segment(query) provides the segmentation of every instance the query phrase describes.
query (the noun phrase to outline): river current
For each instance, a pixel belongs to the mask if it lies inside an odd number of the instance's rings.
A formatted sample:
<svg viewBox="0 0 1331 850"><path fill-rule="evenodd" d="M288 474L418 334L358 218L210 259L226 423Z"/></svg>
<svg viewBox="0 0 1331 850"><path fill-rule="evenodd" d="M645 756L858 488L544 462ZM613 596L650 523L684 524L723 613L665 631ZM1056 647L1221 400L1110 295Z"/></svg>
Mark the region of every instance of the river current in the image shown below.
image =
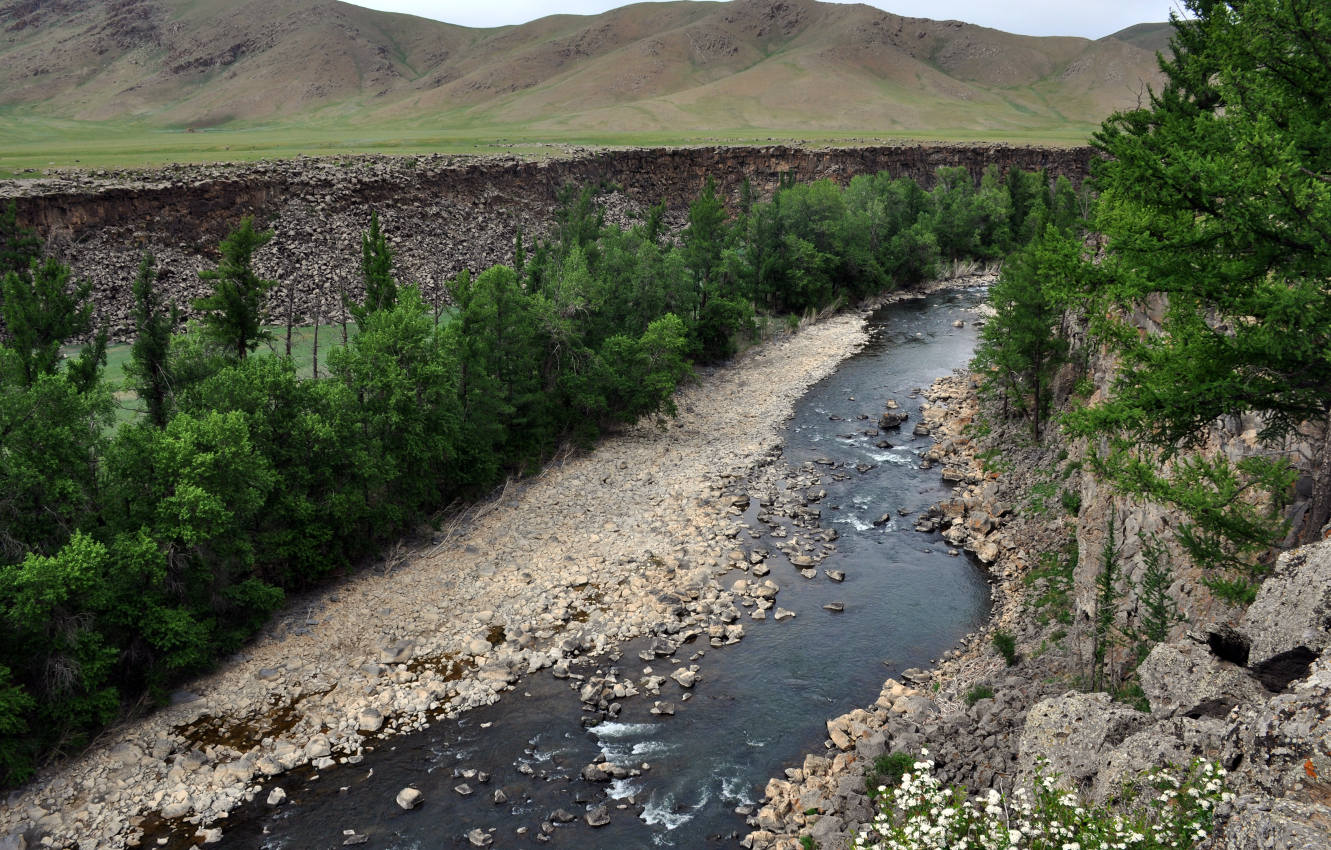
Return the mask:
<svg viewBox="0 0 1331 850"><path fill-rule="evenodd" d="M773 548L771 577L783 587L777 603L799 614L786 622L744 620L744 640L697 657L702 678L686 700L672 682L662 696L678 706L675 716L652 716L648 696L626 700L621 716L586 729L577 690L544 671L519 682L500 702L414 734L383 741L360 764L340 766L317 778L282 777L290 801L273 809L258 798L225 820L222 847L306 850L340 847L349 839L377 850L422 850L470 846L468 834L480 828L496 847L631 848L737 847L747 828L743 812L758 807L767 779L801 763L805 752L822 752L826 720L874 700L884 679L911 667L926 666L984 620L990 600L983 574L970 558L953 556L939 537L914 532L912 516L950 494L936 470L920 470L920 457L932 441L910 434L919 417L919 390L968 361L976 340L974 308L985 299L981 288L944 291L883 307L870 318L868 344L802 397L785 432L783 463L851 470L851 474L820 478L822 526L838 530L837 550L819 566L819 578L808 582ZM607 785L583 782L579 771L601 753L642 773ZM635 678L644 668L635 642L617 659L600 659L574 672L616 669ZM866 436L890 398L910 417L901 430ZM404 812L393 798L408 783L423 792L423 805ZM589 808L608 802L610 824L594 829L583 821ZM697 650L684 646L674 659L659 659L650 666L664 676ZM552 814L560 810L576 818L549 831ZM845 583L830 582L821 571L844 570ZM757 530L756 502L743 519ZM843 614L822 609L829 602L844 603ZM737 542L756 544L745 531ZM474 793L457 793L464 782Z"/></svg>

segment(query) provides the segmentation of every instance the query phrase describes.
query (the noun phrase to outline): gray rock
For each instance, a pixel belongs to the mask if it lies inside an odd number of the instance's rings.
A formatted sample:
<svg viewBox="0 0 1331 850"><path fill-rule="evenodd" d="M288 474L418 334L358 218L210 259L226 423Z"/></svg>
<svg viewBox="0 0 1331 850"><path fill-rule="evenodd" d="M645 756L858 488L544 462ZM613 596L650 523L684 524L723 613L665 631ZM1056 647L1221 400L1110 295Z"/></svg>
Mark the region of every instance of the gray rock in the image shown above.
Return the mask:
<svg viewBox="0 0 1331 850"><path fill-rule="evenodd" d="M1138 783L1145 772L1168 765L1185 766L1198 758L1212 758L1221 746L1226 730L1224 722L1213 718L1194 719L1180 716L1158 722L1130 736L1107 755L1094 779L1090 797L1097 802L1107 802L1120 794L1124 786ZM1136 789L1149 796L1153 789L1143 784Z"/></svg>
<svg viewBox="0 0 1331 850"><path fill-rule="evenodd" d="M677 669L671 674L671 678L677 682L681 688L691 688L695 685L698 678L696 671L681 667Z"/></svg>
<svg viewBox="0 0 1331 850"><path fill-rule="evenodd" d="M1037 758L1045 759L1044 775L1060 774L1063 785L1074 787L1085 785L1093 778L1105 756L1149 720L1150 716L1111 701L1108 694L1069 692L1065 695L1040 701L1028 713L1019 744L1019 785L1029 785L1036 772Z"/></svg>
<svg viewBox="0 0 1331 850"><path fill-rule="evenodd" d="M415 641L408 639L404 639L382 648L379 661L384 664L399 664L409 662L414 655L415 649Z"/></svg>
<svg viewBox="0 0 1331 850"><path fill-rule="evenodd" d="M487 847L493 844L493 836L479 828L471 829L467 834L468 841L472 846L481 847Z"/></svg>
<svg viewBox="0 0 1331 850"><path fill-rule="evenodd" d="M586 823L590 826L595 827L601 827L610 823L610 816L607 804L602 803L593 807L586 812L585 819Z"/></svg>
<svg viewBox="0 0 1331 850"><path fill-rule="evenodd" d="M842 847L845 841L845 823L841 818L833 815L824 815L819 817L809 829L808 834L814 841L816 847L823 848Z"/></svg>
<svg viewBox="0 0 1331 850"><path fill-rule="evenodd" d="M404 810L411 810L418 806L422 800L422 793L415 788L407 787L399 791L395 799L397 804Z"/></svg>
<svg viewBox="0 0 1331 850"><path fill-rule="evenodd" d="M287 795L284 789L279 786L272 789L266 799L267 804L271 806L279 805L287 799Z"/></svg>
<svg viewBox="0 0 1331 850"><path fill-rule="evenodd" d="M384 720L383 714L374 707L365 708L358 712L357 717L357 731L371 733L376 732L383 726Z"/></svg>
<svg viewBox="0 0 1331 850"><path fill-rule="evenodd" d="M0 850L27 850L28 845L25 836L20 833L12 833L0 838Z"/></svg>
<svg viewBox="0 0 1331 850"><path fill-rule="evenodd" d="M1232 814L1224 822L1211 846L1223 850L1267 850L1272 847L1288 850L1321 850L1331 845L1331 808L1321 803L1242 796L1234 801Z"/></svg>
<svg viewBox="0 0 1331 850"><path fill-rule="evenodd" d="M1249 664L1268 687L1280 691L1291 681L1300 678L1307 665L1331 643L1331 541L1325 541L1280 555L1273 573L1263 581L1256 598L1239 623L1238 631L1250 639Z"/></svg>
<svg viewBox="0 0 1331 850"><path fill-rule="evenodd" d="M1264 701L1264 690L1241 668L1217 658L1205 647L1194 643L1158 644L1138 668L1141 684L1151 706L1152 715L1158 718L1179 716L1195 718L1202 717L1223 718L1238 703Z"/></svg>

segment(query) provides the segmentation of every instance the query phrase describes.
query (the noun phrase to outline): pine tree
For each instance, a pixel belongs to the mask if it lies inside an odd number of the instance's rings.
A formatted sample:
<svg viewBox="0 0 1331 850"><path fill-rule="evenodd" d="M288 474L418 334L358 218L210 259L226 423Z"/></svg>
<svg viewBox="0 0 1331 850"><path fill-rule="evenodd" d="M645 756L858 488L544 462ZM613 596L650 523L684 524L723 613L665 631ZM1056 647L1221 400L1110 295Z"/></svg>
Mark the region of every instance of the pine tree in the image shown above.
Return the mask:
<svg viewBox="0 0 1331 850"><path fill-rule="evenodd" d="M1088 271L1080 256L1081 246L1077 240L1059 233L1051 227L1040 240L1010 258L990 293L990 302L996 313L982 330L982 338L976 357L976 368L988 371L992 380L1017 411L1030 418L1033 437L1038 440L1041 436L1051 399L1052 378L1065 360L1068 346L1058 333L1067 294Z"/></svg>
<svg viewBox="0 0 1331 850"><path fill-rule="evenodd" d="M0 208L0 278L12 271L23 277L29 276L32 264L41 257L41 242L36 236L35 232L18 224L17 219L17 203L11 199L7 206Z"/></svg>
<svg viewBox="0 0 1331 850"><path fill-rule="evenodd" d="M1227 515L1221 494L1206 479L1232 479L1232 469L1196 476L1204 492L1150 472L1200 445L1217 417L1254 412L1263 424L1259 437L1275 447L1309 421L1325 428L1304 535L1311 539L1331 515L1331 301L1326 292L1331 273L1331 74L1331 14L1323 0L1187 0L1192 19L1174 19L1173 57L1161 63L1168 84L1145 107L1111 116L1092 141L1107 156L1095 172L1100 195L1096 226L1108 236L1106 285L1096 292L1100 339L1114 342L1122 367L1111 398L1084 421L1090 432L1120 434L1119 448L1142 456L1134 488L1186 508L1203 532L1229 533L1219 527ZM1159 332L1141 336L1123 318L1162 295L1166 306ZM1240 474L1240 487L1280 486L1282 458L1275 463ZM1282 535L1275 515L1241 546L1262 548ZM1203 497L1207 510L1188 508Z"/></svg>
<svg viewBox="0 0 1331 850"><path fill-rule="evenodd" d="M1100 566L1096 578L1096 602L1092 620L1092 656L1091 689L1096 692L1104 689L1106 668L1109 657L1109 650L1116 641L1114 626L1118 611L1118 600L1123 596L1118 586L1120 550L1117 539L1117 509L1111 506L1104 544L1101 551Z"/></svg>
<svg viewBox="0 0 1331 850"><path fill-rule="evenodd" d="M1138 661L1144 659L1152 647L1167 640L1172 627L1183 619L1176 602L1169 593L1173 578L1165 548L1156 535L1139 535L1143 560L1145 567L1139 591L1141 606L1138 652Z"/></svg>
<svg viewBox="0 0 1331 850"><path fill-rule="evenodd" d="M134 303L132 312L136 334L125 370L131 389L146 403L148 421L158 428L165 428L170 416L170 401L172 393L172 383L169 357L172 333L178 321L178 309L174 303L168 306L163 303L162 292L155 286L160 277L155 258L151 253L145 253L132 285Z"/></svg>
<svg viewBox="0 0 1331 850"><path fill-rule="evenodd" d="M363 326L368 315L378 311L392 309L397 300L397 285L393 276L393 254L380 227L377 211L372 214L369 232L362 235L362 255L361 268L365 290L364 305L347 305L358 325Z"/></svg>
<svg viewBox="0 0 1331 850"><path fill-rule="evenodd" d="M273 231L254 231L252 217L248 217L220 243L221 260L216 268L200 272L201 279L213 282L214 289L210 295L195 301L194 307L202 313L203 334L222 349L232 353L239 360L243 360L271 335L264 327L266 321L265 297L277 282L260 278L253 268L254 253L272 238Z"/></svg>
<svg viewBox="0 0 1331 850"><path fill-rule="evenodd" d="M0 285L0 308L9 337L7 346L17 353L21 383L30 387L41 374L55 374L61 361L60 347L70 340L88 336L92 331L91 282L85 281L70 285L71 269L52 258L32 264L30 275L25 277L14 271L6 273ZM100 330L80 358L69 364L70 376L81 389L87 389L96 379L96 372L105 361L106 333Z"/></svg>

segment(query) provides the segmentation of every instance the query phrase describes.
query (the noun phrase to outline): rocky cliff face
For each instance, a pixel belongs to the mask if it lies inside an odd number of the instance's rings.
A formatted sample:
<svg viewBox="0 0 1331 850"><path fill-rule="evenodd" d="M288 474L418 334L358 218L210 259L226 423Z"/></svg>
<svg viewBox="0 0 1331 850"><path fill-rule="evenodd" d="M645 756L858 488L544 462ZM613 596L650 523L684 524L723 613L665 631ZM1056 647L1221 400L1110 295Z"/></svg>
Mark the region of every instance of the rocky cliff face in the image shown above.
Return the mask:
<svg viewBox="0 0 1331 850"><path fill-rule="evenodd" d="M109 324L114 338L124 339L129 332L130 281L145 249L157 255L173 297L183 306L204 293L196 272L215 263L217 243L247 214L276 235L255 259L261 275L279 281L270 305L276 321L285 320L290 295L298 323L311 321L321 304L324 321L340 318L340 293L359 299L359 239L375 209L395 250L400 279L419 284L428 302L442 303L447 280L464 268L476 271L510 260L518 226L530 237L544 233L558 190L569 183L610 188L610 218L626 219L635 211L664 200L677 219L710 175L733 202L746 178L759 196L770 195L785 174L802 181L829 178L844 183L856 175L884 171L930 184L936 167L963 166L978 178L985 167L1040 169L1081 182L1093 156L1089 148L1055 149L981 145L908 145L814 150L786 147L732 147L574 151L566 157L535 161L504 157L346 157L207 166L178 166L139 172L56 172L40 179L0 183L0 200L15 199L20 222L33 227L79 276L93 280L98 320Z"/></svg>

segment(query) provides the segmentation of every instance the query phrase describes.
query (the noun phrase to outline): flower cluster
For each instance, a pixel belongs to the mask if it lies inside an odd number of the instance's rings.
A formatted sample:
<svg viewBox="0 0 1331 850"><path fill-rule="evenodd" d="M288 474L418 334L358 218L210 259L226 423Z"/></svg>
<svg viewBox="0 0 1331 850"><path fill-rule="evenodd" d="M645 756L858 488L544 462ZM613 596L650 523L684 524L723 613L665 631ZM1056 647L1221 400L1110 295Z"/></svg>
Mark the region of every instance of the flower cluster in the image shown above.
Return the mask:
<svg viewBox="0 0 1331 850"><path fill-rule="evenodd" d="M1038 771L1033 789L1019 788L1008 798L993 788L978 797L969 797L962 788L945 788L932 773L934 765L926 749L895 788L879 787L879 814L855 839L855 850L1165 850L1187 850L1206 838L1211 828L1216 804L1230 797L1224 789L1225 770L1216 764L1198 760L1182 775L1164 769L1146 774L1140 787L1152 789L1154 796L1129 797L1122 811L1083 803L1076 793L1058 788L1056 778Z"/></svg>

